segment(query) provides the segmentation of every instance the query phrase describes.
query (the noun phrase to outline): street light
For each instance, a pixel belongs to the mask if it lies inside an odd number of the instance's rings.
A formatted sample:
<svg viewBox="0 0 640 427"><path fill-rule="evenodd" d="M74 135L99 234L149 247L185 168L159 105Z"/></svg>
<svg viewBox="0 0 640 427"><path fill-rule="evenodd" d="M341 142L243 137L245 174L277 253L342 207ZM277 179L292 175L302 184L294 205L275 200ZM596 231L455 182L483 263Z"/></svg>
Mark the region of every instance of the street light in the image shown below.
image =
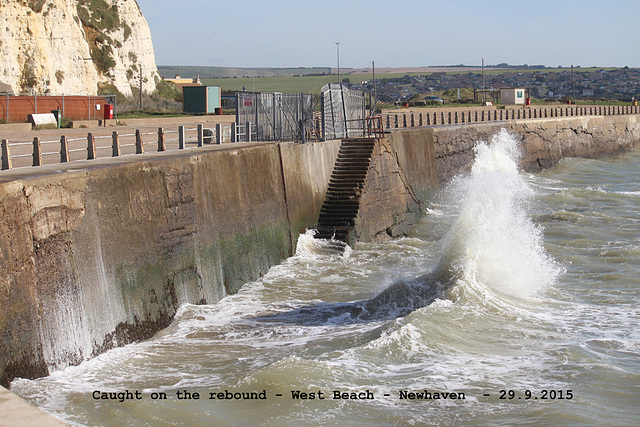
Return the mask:
<svg viewBox="0 0 640 427"><path fill-rule="evenodd" d="M338 77L339 81L337 82L341 84L340 67L340 61L339 48L340 42L338 41L339 42L335 42L337 51L337 59Z"/></svg>

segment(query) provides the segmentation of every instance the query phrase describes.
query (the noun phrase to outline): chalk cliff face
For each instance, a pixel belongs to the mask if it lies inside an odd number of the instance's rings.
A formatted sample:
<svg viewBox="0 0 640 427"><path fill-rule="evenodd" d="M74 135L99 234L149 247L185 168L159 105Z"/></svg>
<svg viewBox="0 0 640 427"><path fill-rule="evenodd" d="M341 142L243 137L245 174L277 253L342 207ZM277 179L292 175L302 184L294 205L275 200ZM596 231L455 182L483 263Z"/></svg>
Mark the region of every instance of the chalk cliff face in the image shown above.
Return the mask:
<svg viewBox="0 0 640 427"><path fill-rule="evenodd" d="M131 96L132 90L139 91L141 66L144 92L152 92L155 88L158 75L149 27L135 0L1 0L0 5L0 91L50 93L84 94L113 93L113 86L125 96Z"/></svg>

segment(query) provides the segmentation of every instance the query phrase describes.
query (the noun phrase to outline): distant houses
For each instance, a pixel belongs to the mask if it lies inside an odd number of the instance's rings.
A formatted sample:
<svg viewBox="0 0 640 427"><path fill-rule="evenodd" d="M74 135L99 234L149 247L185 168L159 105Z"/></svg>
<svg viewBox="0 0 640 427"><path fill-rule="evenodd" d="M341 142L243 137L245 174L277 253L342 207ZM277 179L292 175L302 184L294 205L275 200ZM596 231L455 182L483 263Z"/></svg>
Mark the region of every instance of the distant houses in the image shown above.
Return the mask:
<svg viewBox="0 0 640 427"><path fill-rule="evenodd" d="M483 76L476 72L462 73L453 73L439 72L422 75L407 75L396 78L383 78L376 81L378 99L383 102L396 103L405 103L411 99L422 100L425 95L466 88L476 90L496 90L521 88L527 90L530 97L552 100L562 100L577 97L597 99L611 99L628 100L640 98L640 68L628 68L593 70L582 70L578 67L573 70L537 69L519 72L511 71ZM350 85L358 89L373 90L373 81Z"/></svg>

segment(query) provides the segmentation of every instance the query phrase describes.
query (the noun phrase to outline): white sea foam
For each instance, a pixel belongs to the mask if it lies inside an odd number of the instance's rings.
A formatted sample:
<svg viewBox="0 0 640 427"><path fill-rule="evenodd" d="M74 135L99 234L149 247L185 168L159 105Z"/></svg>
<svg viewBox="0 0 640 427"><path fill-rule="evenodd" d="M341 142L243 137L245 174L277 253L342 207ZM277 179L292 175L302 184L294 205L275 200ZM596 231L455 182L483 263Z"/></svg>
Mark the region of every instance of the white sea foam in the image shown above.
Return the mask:
<svg viewBox="0 0 640 427"><path fill-rule="evenodd" d="M490 145L482 142L476 146L476 158L470 175L459 182L451 197L461 200L458 218L447 235L443 255L438 268L439 274L469 282L478 282L496 291L520 297L533 296L552 284L556 279L559 272L558 265L543 251L541 230L533 224L528 215L528 201L535 194L518 169L518 143L505 129L493 137Z"/></svg>

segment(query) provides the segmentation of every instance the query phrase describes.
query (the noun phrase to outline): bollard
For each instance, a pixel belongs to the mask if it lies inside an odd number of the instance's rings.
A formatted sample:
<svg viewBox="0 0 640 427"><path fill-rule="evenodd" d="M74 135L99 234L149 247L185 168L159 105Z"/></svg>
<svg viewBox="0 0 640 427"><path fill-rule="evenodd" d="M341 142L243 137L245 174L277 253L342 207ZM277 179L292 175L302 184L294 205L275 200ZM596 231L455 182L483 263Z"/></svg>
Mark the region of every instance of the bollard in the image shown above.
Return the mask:
<svg viewBox="0 0 640 427"><path fill-rule="evenodd" d="M62 135L60 139L61 146L60 153L60 159L61 163L69 162L70 161L69 156L69 152L68 143L67 139L65 135Z"/></svg>
<svg viewBox="0 0 640 427"><path fill-rule="evenodd" d="M166 151L165 139L164 132L162 127L159 127L158 130L158 152Z"/></svg>
<svg viewBox="0 0 640 427"><path fill-rule="evenodd" d="M141 133L139 129L136 129L135 135L136 139L136 154L140 154L144 153L144 147Z"/></svg>
<svg viewBox="0 0 640 427"><path fill-rule="evenodd" d="M118 132L115 130L112 134L112 157L117 157L121 155L120 145Z"/></svg>
<svg viewBox="0 0 640 427"><path fill-rule="evenodd" d="M87 159L90 160L95 159L97 158L96 153L95 139L93 134L92 133L88 133L87 140L88 140L87 153Z"/></svg>
<svg viewBox="0 0 640 427"><path fill-rule="evenodd" d="M185 147L185 130L184 126L179 126L178 130L179 148L180 149L184 149Z"/></svg>
<svg viewBox="0 0 640 427"><path fill-rule="evenodd" d="M7 139L3 139L1 143L1 152L2 162L1 169L3 170L7 170L12 168L12 165L10 153L9 142Z"/></svg>
<svg viewBox="0 0 640 427"><path fill-rule="evenodd" d="M198 147L202 147L203 145L203 126L202 124L198 124L197 127L197 136L198 140L197 145Z"/></svg>
<svg viewBox="0 0 640 427"><path fill-rule="evenodd" d="M216 123L216 144L221 144L222 142L222 126L219 122L217 125Z"/></svg>

